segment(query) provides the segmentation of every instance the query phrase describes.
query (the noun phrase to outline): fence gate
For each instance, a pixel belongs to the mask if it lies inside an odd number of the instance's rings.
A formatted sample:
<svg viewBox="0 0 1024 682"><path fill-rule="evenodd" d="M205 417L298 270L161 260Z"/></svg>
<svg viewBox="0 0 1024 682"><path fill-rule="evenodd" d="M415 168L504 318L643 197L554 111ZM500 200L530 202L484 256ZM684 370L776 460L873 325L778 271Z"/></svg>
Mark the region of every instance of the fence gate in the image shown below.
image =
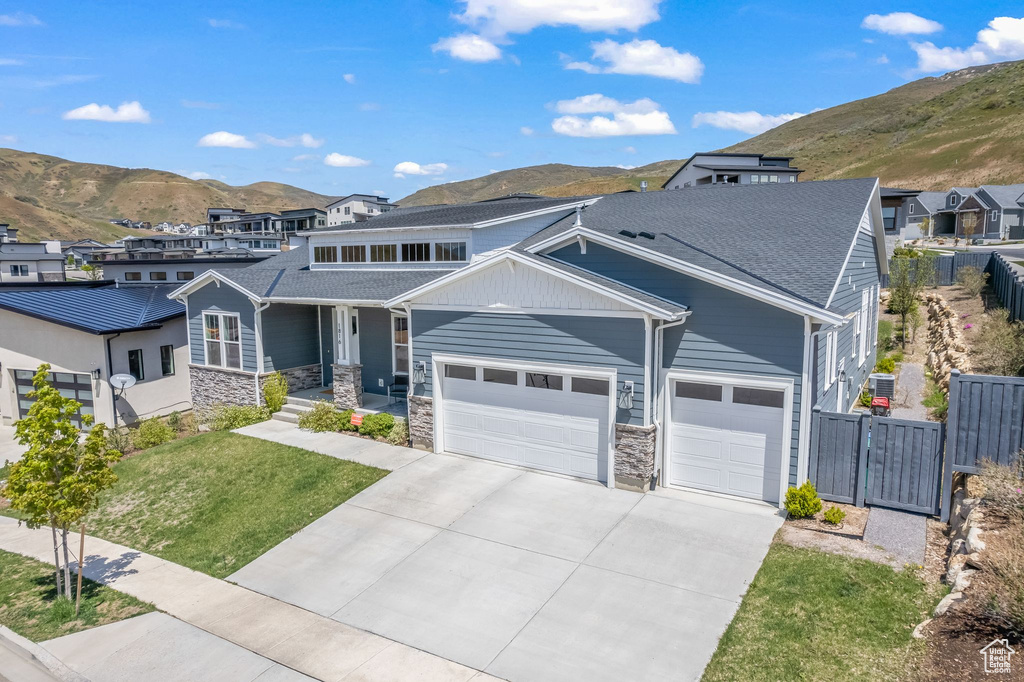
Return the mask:
<svg viewBox="0 0 1024 682"><path fill-rule="evenodd" d="M944 423L874 417L871 426L865 490L865 502L872 504L921 513L938 514L939 510L944 446Z"/></svg>
<svg viewBox="0 0 1024 682"><path fill-rule="evenodd" d="M938 514L940 510L945 427L943 423L876 417L863 414L830 413L816 409L812 425L810 456L808 475L822 499L862 506L869 504L922 513Z"/></svg>

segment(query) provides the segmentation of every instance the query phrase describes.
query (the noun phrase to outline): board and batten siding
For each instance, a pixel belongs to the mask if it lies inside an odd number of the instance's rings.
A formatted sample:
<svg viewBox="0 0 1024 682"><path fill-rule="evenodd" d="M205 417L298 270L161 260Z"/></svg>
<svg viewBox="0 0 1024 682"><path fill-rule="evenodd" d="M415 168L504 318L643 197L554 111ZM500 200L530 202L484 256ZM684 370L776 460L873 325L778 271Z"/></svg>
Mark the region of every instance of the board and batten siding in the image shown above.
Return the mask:
<svg viewBox="0 0 1024 682"><path fill-rule="evenodd" d="M262 342L264 354L264 372L270 372L320 363L320 343L318 333L317 307L312 305L284 304L271 304L261 315Z"/></svg>
<svg viewBox="0 0 1024 682"><path fill-rule="evenodd" d="M191 363L199 365L205 364L203 311L234 313L239 314L242 364L242 370L250 372L258 372L255 329L255 309L249 298L231 286L212 282L187 295L189 320L188 320Z"/></svg>
<svg viewBox="0 0 1024 682"><path fill-rule="evenodd" d="M874 370L877 347L878 302L877 293L881 287L880 270L873 235L861 229L857 234L849 259L839 280L832 302L831 309L846 315L857 313L861 308L863 291L870 290L867 338L867 352L863 365L858 365L858 349L854 349L854 321L849 317L844 324L822 328L816 335L815 364L816 404L826 411L848 411L858 400L861 388ZM826 334L831 331L837 332L837 368L839 358L843 358L847 377L846 383L841 385L838 379L829 387L824 387ZM840 391L843 391L843 405L839 404Z"/></svg>
<svg viewBox="0 0 1024 682"><path fill-rule="evenodd" d="M393 369L391 323L391 312L383 308L357 307L359 319L359 344L362 379L364 392L376 394L385 394L393 379Z"/></svg>
<svg viewBox="0 0 1024 682"><path fill-rule="evenodd" d="M717 286L594 243L589 243L585 255L575 243L551 253L554 257L690 308L692 313L683 324L665 330L662 370L680 369L786 378L794 382L791 451L789 482L796 483L799 444L800 410L803 398L802 375L804 331L803 317Z"/></svg>
<svg viewBox="0 0 1024 682"><path fill-rule="evenodd" d="M618 390L624 381L634 381L634 401L632 410L618 409L616 422L637 425L643 425L644 383L644 354L645 332L642 318L610 318L597 316L463 312L454 311L414 309L412 323L414 362L425 361L427 369L426 383L415 387L415 394L432 396L432 354L477 356L512 360L607 368L617 369Z"/></svg>

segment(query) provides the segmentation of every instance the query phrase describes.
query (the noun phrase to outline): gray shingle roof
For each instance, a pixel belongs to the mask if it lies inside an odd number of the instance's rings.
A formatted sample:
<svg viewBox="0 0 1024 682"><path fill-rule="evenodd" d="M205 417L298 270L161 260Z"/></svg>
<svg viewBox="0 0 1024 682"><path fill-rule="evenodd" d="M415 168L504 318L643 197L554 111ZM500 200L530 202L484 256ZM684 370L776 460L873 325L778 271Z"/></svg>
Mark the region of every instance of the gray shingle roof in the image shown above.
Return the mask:
<svg viewBox="0 0 1024 682"><path fill-rule="evenodd" d="M839 276L876 182L873 178L748 186L711 186L690 190L607 195L583 211L582 227L600 232L629 245L636 245L760 287L824 307ZM575 218L571 215L521 243L523 247L539 242L571 228ZM655 234L654 240L620 235L622 229L637 233L643 231Z"/></svg>
<svg viewBox="0 0 1024 682"><path fill-rule="evenodd" d="M917 198L918 202L931 212L936 212L944 207L946 192L930 191L920 192Z"/></svg>
<svg viewBox="0 0 1024 682"><path fill-rule="evenodd" d="M311 233L369 229L381 229L440 226L466 226L485 221L511 217L520 214L543 209L572 204L582 200L578 198L533 199L528 201L504 201L432 206L397 209L379 215L362 222L304 231L304 233Z"/></svg>
<svg viewBox="0 0 1024 682"><path fill-rule="evenodd" d="M1000 208L1009 209L1014 209L1021 208L1019 201L1024 193L1024 184L1015 184L1013 185L984 185L980 188L994 200Z"/></svg>
<svg viewBox="0 0 1024 682"><path fill-rule="evenodd" d="M112 333L160 327L163 321L185 314L185 306L166 297L177 287L170 285L152 286L111 286L92 288L42 289L0 292L0 308L96 334Z"/></svg>

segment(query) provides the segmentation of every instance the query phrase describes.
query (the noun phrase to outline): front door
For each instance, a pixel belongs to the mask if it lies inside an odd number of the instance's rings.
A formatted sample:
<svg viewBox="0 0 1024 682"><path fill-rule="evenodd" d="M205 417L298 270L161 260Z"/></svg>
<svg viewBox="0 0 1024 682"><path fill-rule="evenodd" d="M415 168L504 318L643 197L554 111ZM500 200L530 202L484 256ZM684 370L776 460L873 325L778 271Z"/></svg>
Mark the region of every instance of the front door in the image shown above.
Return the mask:
<svg viewBox="0 0 1024 682"><path fill-rule="evenodd" d="M330 386L333 382L333 372L335 340L334 333L336 326L334 320L335 309L330 306L320 306L319 311L320 321L322 377L322 386Z"/></svg>

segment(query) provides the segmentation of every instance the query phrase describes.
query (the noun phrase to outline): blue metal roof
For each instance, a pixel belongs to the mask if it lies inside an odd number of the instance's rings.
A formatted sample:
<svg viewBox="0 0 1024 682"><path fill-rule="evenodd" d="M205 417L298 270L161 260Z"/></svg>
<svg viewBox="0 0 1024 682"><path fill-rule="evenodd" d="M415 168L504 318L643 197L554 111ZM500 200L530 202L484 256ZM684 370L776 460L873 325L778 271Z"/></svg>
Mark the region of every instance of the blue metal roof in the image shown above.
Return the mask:
<svg viewBox="0 0 1024 682"><path fill-rule="evenodd" d="M172 285L152 286L113 286L94 288L43 289L12 291L0 291L0 308L95 334L113 333L158 328L163 321L186 314L185 305L166 297L176 287Z"/></svg>

